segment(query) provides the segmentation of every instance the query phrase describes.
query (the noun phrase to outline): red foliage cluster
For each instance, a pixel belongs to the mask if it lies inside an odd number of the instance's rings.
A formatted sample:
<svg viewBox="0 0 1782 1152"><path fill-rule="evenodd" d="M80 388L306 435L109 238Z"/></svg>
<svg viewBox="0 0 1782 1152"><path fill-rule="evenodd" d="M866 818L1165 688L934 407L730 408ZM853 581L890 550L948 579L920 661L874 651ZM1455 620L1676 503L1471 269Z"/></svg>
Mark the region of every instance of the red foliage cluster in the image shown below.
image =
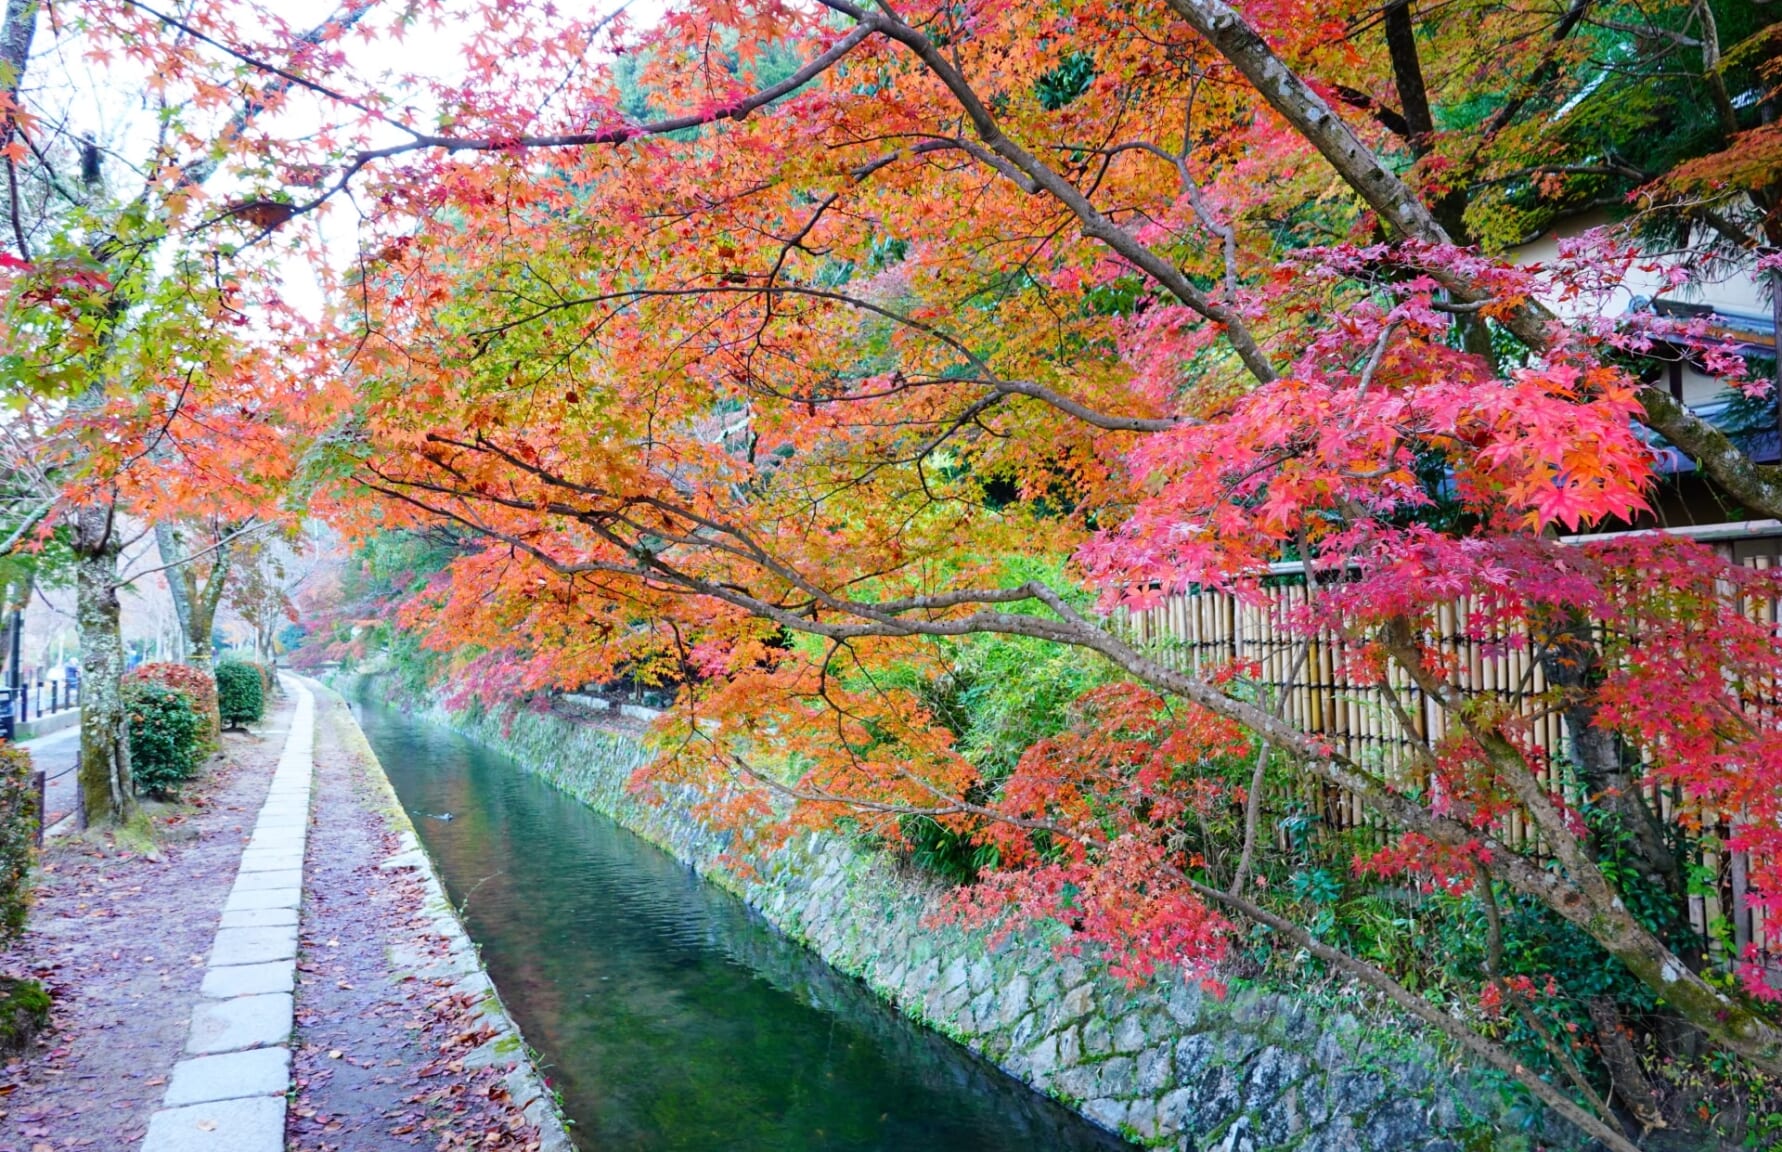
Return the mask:
<svg viewBox="0 0 1782 1152"><path fill-rule="evenodd" d="M124 675L124 682L154 684L187 694L201 714L213 715L217 707L217 691L214 677L189 665L171 662L156 662L141 665Z"/></svg>
<svg viewBox="0 0 1782 1152"><path fill-rule="evenodd" d="M1174 704L1139 686L1121 683L1091 692L1080 701L1072 728L1029 749L1004 785L982 837L1000 850L1001 867L961 894L957 911L962 921L1006 930L1025 920L1050 917L1073 927L1072 948L1086 941L1107 945L1115 973L1138 982L1159 966L1181 966L1208 976L1210 966L1226 954L1228 922L1205 905L1188 883L1198 864L1177 845L1175 833L1182 822L1242 802L1242 790L1228 787L1217 772L1249 754L1252 745L1239 725L1199 708Z"/></svg>

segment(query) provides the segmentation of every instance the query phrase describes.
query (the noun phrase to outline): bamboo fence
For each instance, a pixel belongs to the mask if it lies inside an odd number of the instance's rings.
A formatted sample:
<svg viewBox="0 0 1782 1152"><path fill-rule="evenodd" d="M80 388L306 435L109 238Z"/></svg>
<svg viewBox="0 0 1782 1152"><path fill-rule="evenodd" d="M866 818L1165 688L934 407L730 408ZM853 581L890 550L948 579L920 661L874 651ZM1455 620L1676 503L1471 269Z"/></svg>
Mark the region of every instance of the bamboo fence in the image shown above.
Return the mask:
<svg viewBox="0 0 1782 1152"><path fill-rule="evenodd" d="M1292 566L1280 566L1283 579L1246 600L1215 592L1177 594L1147 608L1121 611L1118 622L1132 639L1174 670L1193 673L1235 666L1250 668L1260 701L1306 732L1321 736L1335 750L1401 787L1420 787L1420 749L1441 739L1453 722L1445 708L1418 688L1401 668L1390 664L1384 685L1357 664L1354 645L1335 633L1307 637L1287 624L1307 603L1307 588ZM1463 696L1488 696L1508 705L1550 788L1577 800L1569 769L1564 718L1551 705L1546 674L1537 655L1498 628L1479 626L1479 604L1463 598L1439 609L1432 638L1447 663L1447 682ZM1703 893L1690 897L1691 919L1717 954L1767 942L1762 912L1748 903L1745 854L1703 851L1700 858ZM1308 779L1294 798L1329 829L1383 832L1357 796ZM1762 570L1782 566L1782 525L1771 532L1703 542L1742 565ZM1509 845L1539 853L1541 844L1519 814L1512 814L1500 834ZM1768 600L1745 602L1743 610L1782 638L1782 604ZM1732 832L1737 814L1693 811L1703 830L1724 839ZM1653 792L1648 797L1668 820L1677 813L1680 797ZM1767 722L1774 722L1776 700L1760 706Z"/></svg>

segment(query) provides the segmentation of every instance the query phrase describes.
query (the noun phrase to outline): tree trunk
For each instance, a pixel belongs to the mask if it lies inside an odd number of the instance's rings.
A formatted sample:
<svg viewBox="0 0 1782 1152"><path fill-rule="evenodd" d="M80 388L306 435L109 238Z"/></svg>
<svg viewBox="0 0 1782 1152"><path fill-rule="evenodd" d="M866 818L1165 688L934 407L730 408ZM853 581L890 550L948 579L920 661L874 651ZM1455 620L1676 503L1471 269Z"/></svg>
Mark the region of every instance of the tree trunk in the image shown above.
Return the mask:
<svg viewBox="0 0 1782 1152"><path fill-rule="evenodd" d="M177 531L165 524L158 524L154 530L158 549L163 564L170 566L166 572L166 578L177 621L178 660L182 663L191 663L193 649L190 643L192 600L188 583L180 566L184 559L184 552Z"/></svg>
<svg viewBox="0 0 1782 1152"><path fill-rule="evenodd" d="M219 545L209 557L209 576L200 582L195 564L190 561L179 531L167 525L157 525L156 531L157 544L163 563L169 566L166 574L179 625L179 634L182 648L181 661L214 679L212 635L216 613L231 570L232 548L227 542ZM219 738L222 730L220 715L213 696L208 720L212 740ZM226 528L221 530L225 538L237 529Z"/></svg>
<svg viewBox="0 0 1782 1152"><path fill-rule="evenodd" d="M77 600L76 619L81 651L82 686L81 751L79 782L88 822L123 823L133 813L135 804L121 687L124 659L117 580L118 544L113 530L114 506L109 503L82 507L76 515L75 543Z"/></svg>

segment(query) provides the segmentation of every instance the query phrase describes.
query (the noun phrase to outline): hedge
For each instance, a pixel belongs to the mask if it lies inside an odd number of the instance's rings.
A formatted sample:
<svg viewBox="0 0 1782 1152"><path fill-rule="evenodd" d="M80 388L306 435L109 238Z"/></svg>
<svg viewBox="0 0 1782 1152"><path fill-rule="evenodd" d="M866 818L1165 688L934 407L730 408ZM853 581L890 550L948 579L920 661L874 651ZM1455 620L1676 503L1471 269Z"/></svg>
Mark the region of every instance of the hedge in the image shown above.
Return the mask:
<svg viewBox="0 0 1782 1152"><path fill-rule="evenodd" d="M219 714L216 682L213 676L195 667L181 663L157 662L142 665L126 674L122 680L126 687L132 684L155 684L187 695L205 722L201 739L200 756L216 750L218 733L213 729Z"/></svg>
<svg viewBox="0 0 1782 1152"><path fill-rule="evenodd" d="M124 704L127 716L132 775L137 791L158 799L172 799L183 785L193 777L202 756L207 717L189 694L155 683L136 682L125 686Z"/></svg>
<svg viewBox="0 0 1782 1152"><path fill-rule="evenodd" d="M224 661L215 666L221 719L225 726L236 727L260 720L264 714L265 692L262 674L256 665L241 661Z"/></svg>
<svg viewBox="0 0 1782 1152"><path fill-rule="evenodd" d="M37 794L32 780L33 768L30 754L12 744L0 743L0 945L10 944L24 928L30 900L30 874L35 854L36 832L40 815L37 809Z"/></svg>

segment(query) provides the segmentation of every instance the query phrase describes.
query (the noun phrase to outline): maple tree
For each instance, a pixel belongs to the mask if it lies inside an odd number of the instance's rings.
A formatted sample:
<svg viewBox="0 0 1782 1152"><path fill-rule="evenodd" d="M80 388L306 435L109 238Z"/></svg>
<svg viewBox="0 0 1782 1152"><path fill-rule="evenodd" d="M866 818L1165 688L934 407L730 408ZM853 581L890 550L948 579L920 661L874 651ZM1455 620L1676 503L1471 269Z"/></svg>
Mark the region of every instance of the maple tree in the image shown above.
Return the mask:
<svg viewBox="0 0 1782 1152"><path fill-rule="evenodd" d="M1773 597L1774 577L1732 569L1702 549L1665 540L1562 547L1551 533L1634 516L1646 507L1653 468L1636 420L1695 433L1688 412L1654 415L1646 387L1616 361L1646 334L1556 322L1540 301L1605 295L1642 256L1599 235L1575 244L1555 267L1523 269L1462 247L1383 157L1406 145L1339 118L1282 57L1322 65L1327 24L1272 19L1273 49L1225 6L1061 7L1042 20L990 5L905 16L836 2L822 15L678 12L649 40L639 73L665 130L726 121L684 140L622 119L623 90L589 85L620 127L532 145L629 145L439 161L437 208L392 235L361 286L362 448L342 454L356 486L385 496L379 527L456 524L466 548L408 614L491 697L654 668L691 678L657 773L710 785L716 814L743 825L771 819L789 796L801 821L865 820L889 836L916 813L996 843L1003 867L973 890L981 912L1056 914L1144 967L1217 958L1235 916L1271 925L1451 1033L1453 1021L1252 899L1240 871L1219 884L1180 847L1182 823L1198 804L1237 809L1245 859L1263 851L1253 790L1223 782L1257 745L1364 802L1399 838L1365 867L1539 904L1592 939L1679 1016L1762 1068L1779 1067L1761 967L1736 991L1714 983L1675 914L1687 888L1674 839L1701 829L1662 821L1641 796L1675 788L1707 811L1739 811L1756 887L1772 892L1777 752L1762 686L1778 673L1769 632L1714 587ZM1106 610L1197 586L1249 593L1282 554L1308 560L1316 593L1297 627L1349 637L1361 667L1404 673L1455 720L1440 740L1399 716L1422 767L1396 780L1288 725L1237 668L1188 675L1134 644L1064 583L1025 574L1022 556L1071 556ZM1100 699L1082 735L1037 744L1006 780L985 782L917 692L885 687L888 668L933 662L931 640L977 632L1021 635L1095 651L1148 691ZM1436 641L1436 609L1465 592L1485 603L1480 635L1502 624L1552 670L1552 697L1585 752L1555 787L1520 718L1463 694ZM795 42L826 78L786 98L751 42ZM1666 917L1641 919L1607 856L1661 893ZM718 21L737 28L735 60L715 68L703 48ZM1349 37L1339 78L1392 72ZM1549 1089L1546 1101L1607 1140L1605 1120ZM1352 198L1330 198L1315 150L1345 179ZM1538 829L1540 852L1506 834L1513 821ZM1457 510L1447 532L1422 522L1438 503ZM1492 973L1487 999L1529 995ZM1748 458L1716 480L1764 475Z"/></svg>
<svg viewBox="0 0 1782 1152"><path fill-rule="evenodd" d="M1633 4L1386 6L1206 0L1026 7L985 1L904 10L829 0L807 9L725 3L673 8L648 32L524 3L483 6L464 49L471 79L426 85L433 123L357 82L343 62L226 4L176 16L133 3L91 5L94 20L180 76L214 75L216 61L349 113L350 123L298 142L241 127L256 187L227 218L262 233L297 227L348 192L364 209L364 257L341 295L340 376L358 398L350 422L312 455L322 511L357 532L449 528L458 556L405 610L466 681L493 697L626 674L687 680L656 774L709 787L714 814L770 836L796 822L860 821L893 838L913 814L998 848L1000 865L973 890L973 916L1059 915L1138 971L1217 959L1241 919L1270 926L1503 1069L1606 1144L1632 1146L1585 1076L1563 1093L1371 964L1329 945L1256 892L1268 766L1276 759L1364 804L1394 839L1357 868L1538 909L1590 940L1677 1018L1759 1069L1782 1073L1782 1045L1761 955L1722 980L1678 916L1688 889L1682 850L1730 813L1762 902L1782 898L1775 847L1782 769L1774 719L1775 637L1743 609L1778 594L1773 575L1740 570L1687 543L1647 538L1577 546L1554 537L1644 513L1655 478L1644 422L1753 513L1782 514L1777 472L1631 369L1661 335L1738 370L1701 330L1607 314L1617 286L1649 256L1610 232L1568 242L1552 265L1520 268L1493 250L1606 186L1646 207L1639 221L1768 272L1774 261L1774 35L1750 9L1702 2L1656 16ZM1182 671L1123 632L1116 610L1195 588L1253 597L1281 558L1303 563L1308 594L1295 634L1344 636L1357 674L1414 687L1450 717L1445 736L1389 716L1419 769L1396 776L1294 728L1245 666ZM936 643L987 632L1093 652L1128 683L1084 698L1072 729L1035 744L1005 778L987 780L907 673L938 673ZM1519 716L1465 691L1438 641L1437 610L1463 593L1486 607L1469 627L1528 648L1573 736L1573 763L1547 765ZM1660 106L1627 101L1620 76L1674 77L1682 41L1701 55L1678 83L1709 96L1710 123L1671 124ZM1182 843L1184 825L1216 817L1240 830L1236 866L1220 873ZM1603 144L1642 134L1699 159L1653 172ZM1491 968L1480 1000L1525 1009L1537 991ZM624 66L590 65L594 47L623 34ZM1615 1101L1644 1120L1652 1103L1618 1078Z"/></svg>
<svg viewBox="0 0 1782 1152"><path fill-rule="evenodd" d="M231 85L181 51L161 56L95 11L78 48L103 68L124 60L147 69L156 127L145 140L100 141L76 134L50 83L36 104L27 85L39 26L55 19L39 2L14 0L0 29L0 135L7 180L11 251L0 255L9 421L5 445L7 474L34 494L34 503L6 548L40 548L53 533L73 554L83 679L81 785L86 812L93 820L124 820L134 805L119 683L124 668L119 589L152 571L167 571L194 664L209 667L211 615L229 576L229 550L290 516L280 505L312 421L327 417L314 360L306 357L306 324L282 303L267 255L250 249L265 222L208 208L204 184L253 150L248 126L277 110L296 77L248 72ZM159 530L162 564L120 574L118 561L127 540L143 523ZM108 179L106 149L142 151L140 187L123 193ZM300 55L343 33L359 16L352 8L317 29L288 37L288 47ZM188 547L186 537L209 526L209 541Z"/></svg>

